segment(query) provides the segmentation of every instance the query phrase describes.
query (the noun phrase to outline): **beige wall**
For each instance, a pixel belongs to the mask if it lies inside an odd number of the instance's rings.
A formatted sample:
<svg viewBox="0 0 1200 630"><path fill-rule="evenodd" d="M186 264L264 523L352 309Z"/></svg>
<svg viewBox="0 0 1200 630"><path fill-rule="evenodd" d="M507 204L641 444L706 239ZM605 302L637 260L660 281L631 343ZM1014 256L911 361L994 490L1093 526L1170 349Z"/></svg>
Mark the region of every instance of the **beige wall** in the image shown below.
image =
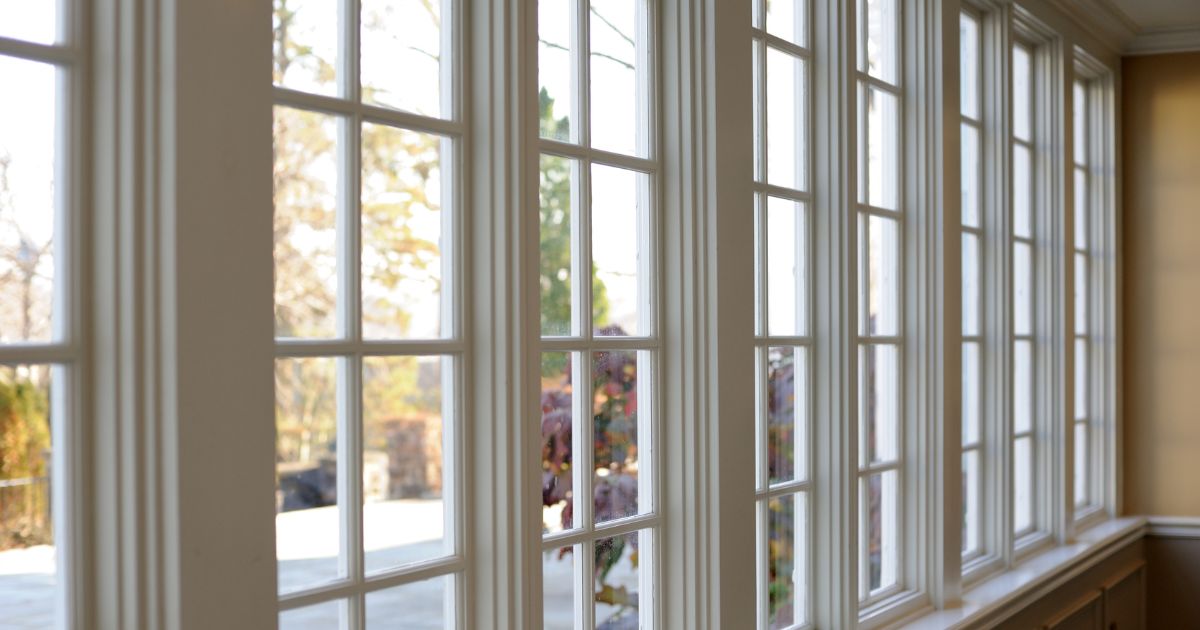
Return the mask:
<svg viewBox="0 0 1200 630"><path fill-rule="evenodd" d="M1125 58L1123 65L1123 166L1124 326L1125 512L1133 514L1174 515L1200 515L1200 53Z"/></svg>

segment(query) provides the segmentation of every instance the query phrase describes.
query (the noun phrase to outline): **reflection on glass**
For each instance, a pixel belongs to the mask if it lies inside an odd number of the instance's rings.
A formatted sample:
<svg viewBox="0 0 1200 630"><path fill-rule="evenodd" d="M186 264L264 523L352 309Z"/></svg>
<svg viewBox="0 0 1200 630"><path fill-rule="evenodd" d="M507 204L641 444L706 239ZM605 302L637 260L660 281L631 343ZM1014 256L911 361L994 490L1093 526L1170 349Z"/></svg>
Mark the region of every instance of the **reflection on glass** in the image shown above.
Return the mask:
<svg viewBox="0 0 1200 630"><path fill-rule="evenodd" d="M1013 198L1012 202L1013 212L1013 227L1014 235L1023 238L1030 238L1032 234L1032 197L1033 193L1032 184L1032 158L1029 148L1019 144L1013 144Z"/></svg>
<svg viewBox="0 0 1200 630"><path fill-rule="evenodd" d="M768 332L772 335L803 335L807 329L807 307L805 300L807 293L805 267L807 238L805 227L804 204L774 197L767 197L767 223L766 227L767 249L767 282Z"/></svg>
<svg viewBox="0 0 1200 630"><path fill-rule="evenodd" d="M574 563L578 561L582 546L553 549L542 553L543 624L543 630L574 630L575 606L581 601L581 595L576 587L577 582Z"/></svg>
<svg viewBox="0 0 1200 630"><path fill-rule="evenodd" d="M450 459L445 447L445 431L450 418L448 377L452 373L449 357L366 357L363 362L363 542L366 572L373 572L446 555L453 551L445 531L445 498L450 489L444 487L445 469Z"/></svg>
<svg viewBox="0 0 1200 630"><path fill-rule="evenodd" d="M962 292L962 334L968 336L979 335L981 330L981 289L980 285L981 275L979 244L979 237L970 233L964 233L962 241L962 267L961 271L963 287Z"/></svg>
<svg viewBox="0 0 1200 630"><path fill-rule="evenodd" d="M645 11L641 0L590 0L590 20L591 144L597 148L622 154L644 156L646 152L647 94L643 79L639 79L639 70L647 46L641 29L637 27L639 14Z"/></svg>
<svg viewBox="0 0 1200 630"><path fill-rule="evenodd" d="M443 10L439 0L414 1L408 0L361 0L361 72L362 98L364 102L395 108L423 115L449 117L449 103L442 101L443 62L448 53L443 47L443 21Z"/></svg>
<svg viewBox="0 0 1200 630"><path fill-rule="evenodd" d="M1085 421L1075 423L1074 448L1074 495L1076 507L1084 506L1090 503L1090 499L1088 491L1089 447L1088 440L1089 436L1088 425Z"/></svg>
<svg viewBox="0 0 1200 630"><path fill-rule="evenodd" d="M975 119L979 118L979 103L978 99L980 78L979 73L980 57L979 22L970 15L962 14L960 20L960 97L961 111L963 115Z"/></svg>
<svg viewBox="0 0 1200 630"><path fill-rule="evenodd" d="M865 50L866 68L870 75L890 83L896 83L897 78L898 40L898 17L896 0L865 0L866 32Z"/></svg>
<svg viewBox="0 0 1200 630"><path fill-rule="evenodd" d="M639 550L648 543L651 535L649 529L629 534L596 540L594 547L594 601L595 629L600 630L617 630L640 627L638 610L640 594L642 590Z"/></svg>
<svg viewBox="0 0 1200 630"><path fill-rule="evenodd" d="M642 323L649 297L647 282L641 271L643 251L642 245L646 237L646 213L649 200L649 177L643 173L596 164L592 164L592 205L593 321L597 336L632 336L648 334Z"/></svg>
<svg viewBox="0 0 1200 630"><path fill-rule="evenodd" d="M805 154L807 130L806 120L805 65L802 59L768 46L767 51L767 179L770 184L801 190L806 189Z"/></svg>
<svg viewBox="0 0 1200 630"><path fill-rule="evenodd" d="M447 622L453 618L452 610L454 577L448 575L367 593L365 597L366 625L367 630L390 630L399 628L405 630L440 630L451 626Z"/></svg>
<svg viewBox="0 0 1200 630"><path fill-rule="evenodd" d="M288 358L275 360L276 429L276 540L280 594L322 584L342 576L345 568L339 561L340 521L338 502L337 426L338 362L332 358Z"/></svg>
<svg viewBox="0 0 1200 630"><path fill-rule="evenodd" d="M573 141L571 123L573 94L572 88L573 70L572 58L571 13L574 0L538 0L538 16L539 127L541 137L562 141Z"/></svg>
<svg viewBox="0 0 1200 630"><path fill-rule="evenodd" d="M50 341L55 334L54 324L59 315L55 308L55 220L57 200L55 173L56 151L57 70L52 65L0 56L0 74L6 85L20 88L8 90L0 100L0 297L0 344ZM20 19L12 26L3 19L13 12L39 13L28 8L28 2L0 2L0 32L30 26Z"/></svg>
<svg viewBox="0 0 1200 630"><path fill-rule="evenodd" d="M768 349L767 400L767 449L768 483L773 484L803 479L807 477L806 445L807 409L807 368L806 349L802 347L774 347Z"/></svg>
<svg viewBox="0 0 1200 630"><path fill-rule="evenodd" d="M575 160L544 154L540 157L540 187L539 191L541 330L542 336L564 336L572 333L572 271L573 267L572 234L574 190L573 185L578 164Z"/></svg>
<svg viewBox="0 0 1200 630"><path fill-rule="evenodd" d="M897 472L892 470L861 479L862 506L865 521L863 529L866 536L867 578L866 582L867 592L861 595L873 594L895 585L898 579L897 571L899 558L898 533L899 524Z"/></svg>
<svg viewBox="0 0 1200 630"><path fill-rule="evenodd" d="M594 464L594 498L595 522L599 523L639 514L638 444L639 434L639 389L637 379L639 364L638 351L603 351L594 353L592 368L593 390Z"/></svg>
<svg viewBox="0 0 1200 630"><path fill-rule="evenodd" d="M1027 531L1033 527L1033 446L1031 436L1015 439L1014 446L1014 531L1019 534Z"/></svg>
<svg viewBox="0 0 1200 630"><path fill-rule="evenodd" d="M450 200L444 198L443 166L450 141L438 136L365 122L362 127L362 300L364 337L379 339L425 339L442 337L450 332L444 323L443 294L448 279L444 270L443 248L449 235L447 208Z"/></svg>
<svg viewBox="0 0 1200 630"><path fill-rule="evenodd" d="M859 362L859 391L863 457L860 461L868 463L885 463L897 460L899 445L899 406L898 351L896 346L881 344L860 345Z"/></svg>
<svg viewBox="0 0 1200 630"><path fill-rule="evenodd" d="M981 367L980 346L979 342L963 342L962 349L962 439L964 445L976 444L980 440L981 426Z"/></svg>
<svg viewBox="0 0 1200 630"><path fill-rule="evenodd" d="M274 220L275 308L276 335L280 337L330 337L336 334L338 281L336 248L338 181L337 118L304 110L275 107Z"/></svg>
<svg viewBox="0 0 1200 630"><path fill-rule="evenodd" d="M336 600L310 606L288 610L281 612L279 616L279 630L328 630L347 627L347 602L343 600Z"/></svg>
<svg viewBox="0 0 1200 630"><path fill-rule="evenodd" d="M1030 335L1033 331L1033 293L1032 249L1029 244L1022 242L1015 242L1013 246L1013 330L1015 335Z"/></svg>
<svg viewBox="0 0 1200 630"><path fill-rule="evenodd" d="M979 460L980 454L978 450L971 450L963 453L963 507L964 513L962 539L962 550L965 555L980 550L981 506L981 485Z"/></svg>
<svg viewBox="0 0 1200 630"><path fill-rule="evenodd" d="M338 91L338 70L341 62L338 57L340 18L339 3L325 0L274 0L273 25L273 79L276 86L326 95L335 95Z"/></svg>
<svg viewBox="0 0 1200 630"><path fill-rule="evenodd" d="M866 202L873 206L894 210L898 209L898 192L900 171L899 158L899 100L894 94L870 87L865 88L867 97L866 108L867 140L866 155Z"/></svg>
<svg viewBox="0 0 1200 630"><path fill-rule="evenodd" d="M541 472L543 532L554 532L573 528L573 420L572 355L568 353L542 353L541 365Z"/></svg>
<svg viewBox="0 0 1200 630"><path fill-rule="evenodd" d="M980 214L980 202L982 189L980 183L980 154L979 133L977 129L971 125L963 124L961 128L961 135L962 151L961 155L962 219L963 225L970 227L981 227Z"/></svg>
<svg viewBox="0 0 1200 630"><path fill-rule="evenodd" d="M1074 397L1075 419L1082 420L1088 416L1088 356L1086 339L1076 339L1074 345Z"/></svg>
<svg viewBox="0 0 1200 630"><path fill-rule="evenodd" d="M1030 52L1022 46L1018 45L1013 48L1013 67L1012 71L1013 85L1013 132L1017 138L1027 141L1031 140L1032 134L1032 69Z"/></svg>
<svg viewBox="0 0 1200 630"><path fill-rule="evenodd" d="M807 616L806 577L804 570L806 563L804 556L806 545L806 496L802 493L770 499L767 504L768 589L768 628L773 630L788 628L805 621Z"/></svg>
<svg viewBox="0 0 1200 630"><path fill-rule="evenodd" d="M768 0L766 4L766 30L772 35L801 46L806 44L806 20L807 4L806 0Z"/></svg>
<svg viewBox="0 0 1200 630"><path fill-rule="evenodd" d="M1032 430L1034 373L1032 341L1024 340L1019 340L1014 343L1013 368L1013 413L1014 431L1020 433Z"/></svg>
<svg viewBox="0 0 1200 630"><path fill-rule="evenodd" d="M861 295L866 307L862 329L867 335L898 335L900 302L899 290L900 274L900 246L898 221L869 214L860 221L860 231L865 221L867 229L866 238L866 269L860 270L860 283L865 283L865 288L860 284ZM864 244L860 241L860 251ZM860 240L865 236L860 233Z"/></svg>

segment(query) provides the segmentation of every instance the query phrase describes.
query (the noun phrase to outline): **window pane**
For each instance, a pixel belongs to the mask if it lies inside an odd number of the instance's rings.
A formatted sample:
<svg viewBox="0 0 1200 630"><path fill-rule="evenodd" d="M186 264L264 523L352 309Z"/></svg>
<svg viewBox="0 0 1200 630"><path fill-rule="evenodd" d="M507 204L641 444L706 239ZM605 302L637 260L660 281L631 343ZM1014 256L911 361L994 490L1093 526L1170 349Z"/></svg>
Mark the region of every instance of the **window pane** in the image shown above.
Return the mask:
<svg viewBox="0 0 1200 630"><path fill-rule="evenodd" d="M543 625L543 630L574 630L575 626L574 622L576 605L581 603L582 598L576 586L579 582L575 575L583 569L577 566L582 546L566 547L542 552Z"/></svg>
<svg viewBox="0 0 1200 630"><path fill-rule="evenodd" d="M962 440L964 445L970 445L979 443L981 432L981 359L980 344L976 342L964 342L962 348Z"/></svg>
<svg viewBox="0 0 1200 630"><path fill-rule="evenodd" d="M593 386L594 458L594 506L595 522L600 523L638 514L649 506L639 506L639 412L642 392L638 385L638 374L641 364L649 360L649 353L629 351L607 351L594 353L592 370Z"/></svg>
<svg viewBox="0 0 1200 630"><path fill-rule="evenodd" d="M1088 164L1087 147L1087 97L1083 82L1075 82L1073 90L1073 138L1074 160L1076 164L1084 165Z"/></svg>
<svg viewBox="0 0 1200 630"><path fill-rule="evenodd" d="M541 456L543 532L555 532L573 528L573 463L574 407L572 381L572 353L543 353L541 367Z"/></svg>
<svg viewBox="0 0 1200 630"><path fill-rule="evenodd" d="M980 550L981 517L982 519L981 500L980 454L977 449L963 452L962 464L963 468L963 507L964 513L962 539L962 550L964 554L970 554Z"/></svg>
<svg viewBox="0 0 1200 630"><path fill-rule="evenodd" d="M807 597L806 560L807 538L805 529L807 507L805 494L799 493L771 499L767 503L767 558L768 629L785 629L804 622L807 617Z"/></svg>
<svg viewBox="0 0 1200 630"><path fill-rule="evenodd" d="M865 158L867 162L866 179L867 202L873 206L894 210L898 209L898 191L900 171L899 160L899 101L895 95L873 88L867 88L866 120L867 128L867 145Z"/></svg>
<svg viewBox="0 0 1200 630"><path fill-rule="evenodd" d="M860 412L863 422L861 427L864 456L860 461L867 463L891 462L897 460L899 448L899 405L898 350L894 345L870 344L860 347L859 385L860 393Z"/></svg>
<svg viewBox="0 0 1200 630"><path fill-rule="evenodd" d="M639 621L639 598L648 585L644 583L648 571L644 570L639 561L642 557L641 548L649 546L651 534L648 529L629 534L596 540L595 547L594 603L595 629L600 630L614 630L644 627Z"/></svg>
<svg viewBox="0 0 1200 630"><path fill-rule="evenodd" d="M591 139L593 147L629 155L645 155L647 151L647 92L643 76L646 72L643 61L647 46L642 30L638 25L646 8L642 0L590 0Z"/></svg>
<svg viewBox="0 0 1200 630"><path fill-rule="evenodd" d="M866 217L867 232L866 270L859 270L866 287L860 286L860 294L867 308L864 324L865 332L870 335L898 335L900 302L899 285L900 280L899 231L898 221L871 215Z"/></svg>
<svg viewBox="0 0 1200 630"><path fill-rule="evenodd" d="M962 280L963 284L962 305L962 315L963 319L962 334L968 336L975 336L981 334L981 274L979 244L979 239L976 235L964 232L962 242Z"/></svg>
<svg viewBox="0 0 1200 630"><path fill-rule="evenodd" d="M1089 450L1089 431L1087 422L1075 422L1074 449L1074 495L1076 507L1084 506L1090 503L1090 499L1088 491Z"/></svg>
<svg viewBox="0 0 1200 630"><path fill-rule="evenodd" d="M1014 334L1021 335L1031 335L1033 330L1033 311L1032 294L1033 288L1032 259L1032 252L1029 244L1017 241L1013 246L1013 322Z"/></svg>
<svg viewBox="0 0 1200 630"><path fill-rule="evenodd" d="M961 128L961 134L962 152L961 156L962 220L963 225L970 227L981 227L980 206L982 191L980 183L980 155L979 132L973 125L963 124Z"/></svg>
<svg viewBox="0 0 1200 630"><path fill-rule="evenodd" d="M454 579L451 575L431 579L367 593L365 599L367 629L440 630L453 626L449 623L453 616L453 601Z"/></svg>
<svg viewBox="0 0 1200 630"><path fill-rule="evenodd" d="M442 27L450 28L449 21L443 24L444 14L441 1L435 0L416 2L409 0L361 0L361 70L362 98L364 102L400 109L427 116L451 117L450 99L442 97L443 81L449 67L448 33Z"/></svg>
<svg viewBox="0 0 1200 630"><path fill-rule="evenodd" d="M572 234L574 223L573 211L577 194L577 161L543 154L540 159L540 257L541 335L546 336L566 336L572 333L574 317L572 273L575 253L572 246Z"/></svg>
<svg viewBox="0 0 1200 630"><path fill-rule="evenodd" d="M898 38L899 21L896 0L866 0L866 15L867 19L866 42L867 72L873 76L893 84L897 82Z"/></svg>
<svg viewBox="0 0 1200 630"><path fill-rule="evenodd" d="M325 0L274 0L273 29L274 84L288 88L327 95L337 95L340 63L338 56L341 15L338 3Z"/></svg>
<svg viewBox="0 0 1200 630"><path fill-rule="evenodd" d="M646 174L618 168L594 164L592 168L592 194L593 322L599 336L645 335L650 331L644 324L648 314L646 305L649 301L648 278L642 267L647 264L645 246L648 228L649 178Z"/></svg>
<svg viewBox="0 0 1200 630"><path fill-rule="evenodd" d="M446 531L446 497L453 490L444 486L445 472L452 461L447 432L452 416L452 369L450 357L366 357L363 362L363 543L366 569L368 573L451 554L454 548Z"/></svg>
<svg viewBox="0 0 1200 630"><path fill-rule="evenodd" d="M1019 433L1030 431L1032 426L1034 376L1032 342L1028 341L1016 341L1014 345L1013 387L1014 403L1013 413L1014 421L1014 431Z"/></svg>
<svg viewBox="0 0 1200 630"><path fill-rule="evenodd" d="M869 476L861 481L862 502L861 509L865 519L863 529L866 536L865 545L867 564L866 595L872 594L895 585L898 580L899 549L898 540L899 517L898 492L898 474L895 470Z"/></svg>
<svg viewBox="0 0 1200 630"><path fill-rule="evenodd" d="M336 335L338 316L337 208L340 191L338 160L338 126L345 123L335 117L287 107L275 107L274 222L275 308L276 336L281 337L330 337Z"/></svg>
<svg viewBox="0 0 1200 630"><path fill-rule="evenodd" d="M1016 46L1013 50L1013 116L1014 134L1017 138L1028 141L1032 139L1032 70L1030 52L1021 46Z"/></svg>
<svg viewBox="0 0 1200 630"><path fill-rule="evenodd" d="M281 612L279 616L279 630L328 630L348 627L347 604L346 600L337 600Z"/></svg>
<svg viewBox="0 0 1200 630"><path fill-rule="evenodd" d="M1019 237L1028 238L1032 237L1032 158L1028 148L1018 144L1013 144L1013 230L1015 235Z"/></svg>
<svg viewBox="0 0 1200 630"><path fill-rule="evenodd" d="M574 99L572 83L574 73L572 60L573 40L571 26L573 0L538 0L538 22L539 124L541 137L564 141L573 141L572 110Z"/></svg>
<svg viewBox="0 0 1200 630"><path fill-rule="evenodd" d="M807 393L807 355L806 348L777 347L768 349L767 402L767 446L768 482L772 484L807 478L807 467L806 439L808 402Z"/></svg>
<svg viewBox="0 0 1200 630"><path fill-rule="evenodd" d="M1088 330L1088 262L1087 255L1076 253L1074 257L1074 326L1076 334L1086 334Z"/></svg>
<svg viewBox="0 0 1200 630"><path fill-rule="evenodd" d="M767 155L768 183L784 187L803 190L807 188L806 161L807 132L806 115L806 68L803 60L773 48L767 47Z"/></svg>
<svg viewBox="0 0 1200 630"><path fill-rule="evenodd" d="M802 46L806 44L806 18L807 4L806 0L767 0L766 30L773 35Z"/></svg>
<svg viewBox="0 0 1200 630"><path fill-rule="evenodd" d="M52 477L51 464L55 445L52 441L52 411L51 407L52 367L47 365L0 366L0 612L0 626L18 628L52 628L60 620L56 612L58 581L52 493L64 490Z"/></svg>
<svg viewBox="0 0 1200 630"><path fill-rule="evenodd" d="M801 335L807 332L807 280L805 269L807 237L805 227L805 204L772 197L767 197L767 280L768 332L772 335Z"/></svg>
<svg viewBox="0 0 1200 630"><path fill-rule="evenodd" d="M979 54L980 46L978 21L967 14L961 14L960 19L960 95L961 111L963 115L976 119L980 118L978 97L979 91L979 67L980 63Z"/></svg>
<svg viewBox="0 0 1200 630"><path fill-rule="evenodd" d="M1018 533L1024 533L1033 527L1034 496L1033 487L1033 446L1031 436L1015 439L1014 446L1014 531Z"/></svg>
<svg viewBox="0 0 1200 630"><path fill-rule="evenodd" d="M1074 223L1075 245L1076 249L1083 249L1087 247L1088 207L1089 194L1086 171L1077 167L1074 171Z"/></svg>
<svg viewBox="0 0 1200 630"><path fill-rule="evenodd" d="M368 338L409 339L446 337L451 331L445 321L450 312L443 308L444 296L448 294L446 266L450 261L442 254L450 233L449 214L442 209L450 206L448 181L443 178L442 164L446 162L450 141L438 136L377 124L364 123L362 127L362 287L363 335Z"/></svg>
<svg viewBox="0 0 1200 630"><path fill-rule="evenodd" d="M1087 418L1089 413L1088 404L1089 389L1088 384L1088 377L1089 373L1087 339L1076 339L1074 343L1074 397L1075 419L1080 420Z"/></svg>
<svg viewBox="0 0 1200 630"><path fill-rule="evenodd" d="M57 70L51 65L0 56L0 76L11 89L0 99L0 343L45 342L56 336L55 329L62 312L54 307L54 294L58 279L55 267L55 220L61 183L55 179L56 162ZM9 26L3 19L15 13L40 13L27 7L27 2L0 3L0 31L7 31ZM16 28L24 28L22 19L16 19Z"/></svg>
<svg viewBox="0 0 1200 630"><path fill-rule="evenodd" d="M341 530L338 500L338 462L336 445L338 441L337 403L339 392L337 358L279 358L275 365L276 427L277 438L276 473L276 533L279 591L284 593L322 584L344 575L345 567L339 560Z"/></svg>

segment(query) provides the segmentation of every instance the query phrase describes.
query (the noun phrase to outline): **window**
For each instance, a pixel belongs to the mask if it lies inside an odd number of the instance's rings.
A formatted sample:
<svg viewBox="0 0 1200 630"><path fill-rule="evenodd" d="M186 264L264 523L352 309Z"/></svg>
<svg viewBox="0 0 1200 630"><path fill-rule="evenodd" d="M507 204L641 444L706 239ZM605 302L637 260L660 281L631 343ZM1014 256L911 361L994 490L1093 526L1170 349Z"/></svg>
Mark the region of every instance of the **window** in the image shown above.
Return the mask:
<svg viewBox="0 0 1200 630"><path fill-rule="evenodd" d="M274 16L275 148L276 493L280 627L386 628L399 615L430 627L453 627L461 604L464 523L461 423L463 365L467 358L462 332L460 224L463 125L459 97L459 27L453 1L412 3L389 0L337 3L308 0L276 0Z"/></svg>
<svg viewBox="0 0 1200 630"><path fill-rule="evenodd" d="M858 548L860 604L869 606L901 589L903 498L900 493L903 470L901 378L900 369L903 345L901 318L903 217L901 208L900 123L900 18L898 0L860 0L858 15L858 62L857 66L858 114L858 346L859 446L858 484L859 544Z"/></svg>
<svg viewBox="0 0 1200 630"><path fill-rule="evenodd" d="M658 504L655 410L658 404L659 312L656 269L658 172L653 39L656 4L642 0L539 0L538 5L539 204L541 340L541 432L543 625L546 629L652 627L656 624L656 542L663 520Z"/></svg>
<svg viewBox="0 0 1200 630"><path fill-rule="evenodd" d="M82 422L81 389L87 377L84 371L80 252L82 244L77 164L80 154L79 105L82 67L74 25L74 2L44 3L0 5L0 77L8 88L0 102L0 604L7 625L35 628L72 626L82 614L73 603L82 572L78 564L82 535L75 500L85 485L76 467L82 447L77 440Z"/></svg>
<svg viewBox="0 0 1200 630"><path fill-rule="evenodd" d="M803 0L758 2L754 3L754 29L753 33L755 138L756 328L756 466L758 601L758 628L802 627L808 621L809 579L808 511L810 504L809 442L811 409L810 382L810 248L809 106L811 54L807 39L808 3Z"/></svg>

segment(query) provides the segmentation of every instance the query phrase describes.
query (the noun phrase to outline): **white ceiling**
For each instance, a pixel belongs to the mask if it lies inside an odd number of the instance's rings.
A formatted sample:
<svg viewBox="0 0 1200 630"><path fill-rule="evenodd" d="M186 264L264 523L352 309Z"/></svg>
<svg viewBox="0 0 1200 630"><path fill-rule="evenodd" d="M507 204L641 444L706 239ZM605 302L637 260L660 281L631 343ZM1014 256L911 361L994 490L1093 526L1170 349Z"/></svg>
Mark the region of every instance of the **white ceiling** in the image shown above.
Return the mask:
<svg viewBox="0 0 1200 630"><path fill-rule="evenodd" d="M1200 27L1200 0L1112 0L1113 3L1144 31L1196 27Z"/></svg>

